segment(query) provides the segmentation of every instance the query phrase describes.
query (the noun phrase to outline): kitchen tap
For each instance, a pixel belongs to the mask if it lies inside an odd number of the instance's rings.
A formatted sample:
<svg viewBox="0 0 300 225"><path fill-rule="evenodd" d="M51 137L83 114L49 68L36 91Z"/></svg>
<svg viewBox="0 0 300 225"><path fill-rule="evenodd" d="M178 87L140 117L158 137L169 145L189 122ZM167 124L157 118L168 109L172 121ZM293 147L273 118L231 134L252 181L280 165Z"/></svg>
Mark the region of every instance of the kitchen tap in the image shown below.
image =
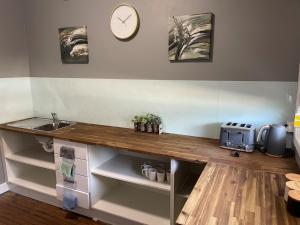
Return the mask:
<svg viewBox="0 0 300 225"><path fill-rule="evenodd" d="M60 122L56 113L51 113L53 120L53 125L56 130L58 127Z"/></svg>

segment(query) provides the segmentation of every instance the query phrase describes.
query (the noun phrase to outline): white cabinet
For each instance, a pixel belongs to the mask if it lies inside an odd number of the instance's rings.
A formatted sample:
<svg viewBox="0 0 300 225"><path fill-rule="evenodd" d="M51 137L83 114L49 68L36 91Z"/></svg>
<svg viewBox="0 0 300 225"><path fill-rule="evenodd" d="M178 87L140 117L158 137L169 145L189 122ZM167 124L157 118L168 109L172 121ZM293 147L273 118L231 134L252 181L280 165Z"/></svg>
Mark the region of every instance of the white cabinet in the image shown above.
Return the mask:
<svg viewBox="0 0 300 225"><path fill-rule="evenodd" d="M56 182L55 176L55 172L54 153L45 152L33 135L24 134L16 132L2 131L1 136L2 145L8 184L14 185L36 192L52 197L56 197L56 193L55 186Z"/></svg>
<svg viewBox="0 0 300 225"><path fill-rule="evenodd" d="M88 177L88 162L87 160L83 160L78 158L75 158L74 161L74 170L76 175L80 175L83 176ZM59 154L55 154L55 166L56 170L59 170L60 168L61 162L62 164L62 159Z"/></svg>
<svg viewBox="0 0 300 225"><path fill-rule="evenodd" d="M75 158L78 159L87 160L88 158L88 148L87 144L85 144L74 142L57 139L54 139L54 153L59 155L61 147L64 147L73 148L75 153Z"/></svg>
<svg viewBox="0 0 300 225"><path fill-rule="evenodd" d="M60 185L56 185L57 197L58 200L63 201L63 195L65 191L71 191L77 198L77 202L78 206L83 208L88 209L90 208L89 195L89 193L83 192L78 190L74 190Z"/></svg>
<svg viewBox="0 0 300 225"><path fill-rule="evenodd" d="M56 170L56 180L57 186L56 184L57 197L60 201L64 201L63 200L64 191L72 192L73 195L77 197L78 205L80 207L88 209L90 208L90 199L89 201L90 191L89 179L90 173L89 175L88 145L84 144L73 142L56 139L54 139L55 166ZM60 155L61 148L66 147L74 151L75 158L74 159L74 182L65 181L62 174L60 172L60 167L63 159Z"/></svg>
<svg viewBox="0 0 300 225"><path fill-rule="evenodd" d="M105 221L118 224L174 225L177 217L181 210L183 205L197 180L202 168L192 167L190 163L153 155L136 153L124 150L119 150L107 147L83 144L54 138L54 153L46 153L32 135L15 132L4 131L1 136L4 153L6 171L9 183L31 191L45 195L50 198L37 197L33 194L28 196L61 207L65 191L77 197L78 208L74 211L79 213ZM156 166L163 166L171 171L171 183L151 181L141 174L141 165L146 162ZM75 170L74 183L65 181L60 171L62 160L60 153L62 146L74 150L74 166Z"/></svg>
<svg viewBox="0 0 300 225"><path fill-rule="evenodd" d="M66 182L65 182L62 174L58 171L56 171L56 183L61 186L67 187L72 189L77 190L84 192L89 193L89 181L88 177L75 174L74 181L74 183Z"/></svg>
<svg viewBox="0 0 300 225"><path fill-rule="evenodd" d="M170 166L170 159L167 158L151 156L143 154L133 153L101 147L93 147L89 152L89 158L93 159L91 170L91 191L92 189L91 202L92 208L101 212L108 213L121 218L132 221L132 223L155 225L170 225L171 222L170 217L171 212L170 199L171 189L170 185L166 180L163 184L156 181L150 181L141 174L141 165L145 162L149 163L154 166L164 166L167 170Z"/></svg>

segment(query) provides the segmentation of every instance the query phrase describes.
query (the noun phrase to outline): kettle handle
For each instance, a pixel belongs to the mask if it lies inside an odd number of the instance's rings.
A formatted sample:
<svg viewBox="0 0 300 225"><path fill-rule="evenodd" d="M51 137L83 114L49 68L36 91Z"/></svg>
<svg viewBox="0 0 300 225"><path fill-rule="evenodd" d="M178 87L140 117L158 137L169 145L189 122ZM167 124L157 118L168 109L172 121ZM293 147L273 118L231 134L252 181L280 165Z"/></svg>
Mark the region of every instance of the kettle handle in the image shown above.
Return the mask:
<svg viewBox="0 0 300 225"><path fill-rule="evenodd" d="M266 125L262 127L261 127L258 133L257 138L257 143L262 142L264 142L264 140L262 140L262 135L264 131L269 129L270 127L270 125Z"/></svg>

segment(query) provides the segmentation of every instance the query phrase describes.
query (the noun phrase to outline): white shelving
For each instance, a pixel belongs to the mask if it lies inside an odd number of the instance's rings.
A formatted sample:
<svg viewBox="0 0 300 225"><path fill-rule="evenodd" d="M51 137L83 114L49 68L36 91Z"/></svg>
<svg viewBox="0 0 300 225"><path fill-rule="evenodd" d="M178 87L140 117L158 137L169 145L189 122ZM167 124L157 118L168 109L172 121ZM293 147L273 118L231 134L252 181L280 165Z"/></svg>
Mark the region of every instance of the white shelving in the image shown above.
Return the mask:
<svg viewBox="0 0 300 225"><path fill-rule="evenodd" d="M142 163L148 160L141 158L130 156L119 154L113 158L96 168L91 170L92 174L106 177L111 178L118 180L136 184L153 188L165 191L170 191L170 184L151 181L141 175L140 167Z"/></svg>
<svg viewBox="0 0 300 225"><path fill-rule="evenodd" d="M91 207L94 209L121 217L129 219L138 223L152 225L170 225L170 196L167 194L163 194L156 192L152 192L148 190L141 188L137 188L131 185L120 184L105 195L97 202Z"/></svg>
<svg viewBox="0 0 300 225"><path fill-rule="evenodd" d="M10 177L8 180L10 184L11 183L31 190L51 196L56 197L56 191L55 186L56 182L55 173L54 171L47 170L43 170L36 168L37 169L32 169L21 172L18 176L14 177Z"/></svg>
<svg viewBox="0 0 300 225"><path fill-rule="evenodd" d="M176 224L176 219L183 206L197 179L187 179L189 174L192 172L197 175L201 174L201 168L192 168L188 162L183 162L164 157L121 150L100 146L89 146L76 143L59 140L54 141L59 144L55 148L57 154L60 145L74 147L76 151L81 154L77 158L81 160L86 161L84 173L76 174L82 179L76 179L76 182L80 182L82 186L77 186L75 191L79 200L79 206L87 209L94 208L88 214L93 217L109 215L112 220L112 224L123 219L125 224L172 225ZM37 193L33 193L33 197L41 200L47 199L51 202L57 198L61 200L65 189L73 189L74 186L66 187L60 175L57 183L56 178L56 173L60 174L55 167L54 153L45 153L33 135L26 135L19 133L6 131L2 133L2 143L8 182L13 189L13 184L20 188L15 188L16 192L23 189L27 189ZM144 177L141 173L141 165L146 162L150 162L154 165L163 166L170 168L171 174L171 184L151 181ZM76 169L78 172L81 167L77 165ZM39 197L38 193L43 194ZM105 220L108 218L101 218Z"/></svg>
<svg viewBox="0 0 300 225"><path fill-rule="evenodd" d="M51 170L55 170L54 155L53 153L47 153L40 149L36 149L31 150L27 150L13 153L9 153L5 155L5 158L14 161L26 164Z"/></svg>
<svg viewBox="0 0 300 225"><path fill-rule="evenodd" d="M47 195L52 198L52 197L56 197L56 178L54 158L54 153L48 153L44 151L40 144L36 139L34 135L20 133L16 132L6 131L1 133L3 152L4 154L8 183L24 188Z"/></svg>

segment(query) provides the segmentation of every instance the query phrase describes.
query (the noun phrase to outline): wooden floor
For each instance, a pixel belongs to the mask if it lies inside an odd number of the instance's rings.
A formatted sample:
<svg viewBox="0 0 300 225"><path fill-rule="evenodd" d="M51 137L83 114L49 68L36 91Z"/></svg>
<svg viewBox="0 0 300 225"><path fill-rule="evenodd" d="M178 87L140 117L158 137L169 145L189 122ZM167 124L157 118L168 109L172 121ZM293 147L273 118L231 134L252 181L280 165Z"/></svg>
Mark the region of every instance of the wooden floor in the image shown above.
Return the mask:
<svg viewBox="0 0 300 225"><path fill-rule="evenodd" d="M0 195L0 225L109 225L101 222L95 222L89 218L84 217L79 215L67 212L61 209L38 201L17 194L10 192Z"/></svg>
<svg viewBox="0 0 300 225"><path fill-rule="evenodd" d="M285 181L284 175L277 174L260 171L256 171L244 168L219 164L209 163L205 168L178 219L176 224L185 225L300 225L300 220L290 215L286 209L286 204L283 197L284 193Z"/></svg>

